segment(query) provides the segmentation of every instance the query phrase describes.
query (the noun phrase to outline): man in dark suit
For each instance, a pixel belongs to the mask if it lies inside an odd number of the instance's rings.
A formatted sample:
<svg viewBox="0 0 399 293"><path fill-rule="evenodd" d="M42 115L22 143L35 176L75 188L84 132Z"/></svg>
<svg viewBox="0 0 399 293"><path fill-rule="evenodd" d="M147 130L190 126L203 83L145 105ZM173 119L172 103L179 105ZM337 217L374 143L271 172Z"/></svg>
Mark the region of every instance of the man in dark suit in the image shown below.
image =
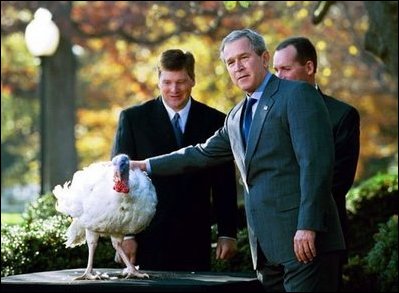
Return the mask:
<svg viewBox="0 0 399 293"><path fill-rule="evenodd" d="M312 292L334 291L338 289L340 253L345 249L345 245L336 207L330 192L334 160L334 147L332 129L327 110L322 98L314 87L304 82L282 80L269 73L268 66L270 57L262 36L251 30L245 29L231 32L222 42L220 52L232 80L236 85L246 93L246 98L233 108L228 114L223 127L203 144L184 148L171 154L154 157L139 161L131 161L131 168L139 167L143 170L151 169L152 174L168 175L186 171L194 167L201 168L212 166L234 159L240 172L245 190L245 204L250 244L254 268L267 291Z"/></svg>
<svg viewBox="0 0 399 293"><path fill-rule="evenodd" d="M216 259L228 259L236 253L237 197L234 162L228 162L214 168L193 173L168 176L150 176L157 191L158 201L156 214L149 227L142 234L126 236L122 246L132 262L140 265L141 269L162 270L210 271L211 255L211 236L212 214L216 220L219 235L216 251ZM141 105L128 108L121 112L111 156L124 152L132 159L138 160L172 151L184 146L193 145L204 141L223 125L226 115L191 98L191 91L195 83L194 65L195 61L191 53L173 49L162 52L158 67L160 96Z"/></svg>
<svg viewBox="0 0 399 293"><path fill-rule="evenodd" d="M315 76L317 71L317 54L315 48L308 38L302 37L292 37L281 42L276 48L273 58L273 66L278 77L284 79L305 81L317 88L319 92L323 96L330 118L333 129L335 153L335 159L333 180L332 187L332 193L337 206L342 228L345 238L347 237L348 227L348 221L345 198L354 181L359 154L360 117L358 111L352 106L322 93L316 82Z"/></svg>
<svg viewBox="0 0 399 293"><path fill-rule="evenodd" d="M348 217L346 207L346 195L354 181L359 154L360 117L358 111L350 105L322 93L320 89L317 85L315 76L317 71L317 55L316 50L310 40L304 37L291 37L281 42L276 48L273 58L273 66L279 78L293 80L301 80L309 83L317 88L323 97L328 110L333 130L335 153L335 158L334 171L332 185L332 194L337 206L342 230L345 238L346 246L348 243ZM347 256L345 252L343 263L347 262Z"/></svg>

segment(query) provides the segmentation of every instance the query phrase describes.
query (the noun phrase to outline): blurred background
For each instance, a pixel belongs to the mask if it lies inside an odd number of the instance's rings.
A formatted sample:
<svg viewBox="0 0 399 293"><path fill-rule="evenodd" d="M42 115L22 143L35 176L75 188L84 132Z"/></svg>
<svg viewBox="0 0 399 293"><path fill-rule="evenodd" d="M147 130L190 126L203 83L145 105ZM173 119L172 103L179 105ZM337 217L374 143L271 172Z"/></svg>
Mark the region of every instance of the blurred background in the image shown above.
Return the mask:
<svg viewBox="0 0 399 293"><path fill-rule="evenodd" d="M356 182L397 165L397 6L388 0L384 6L372 1L367 7L363 1L185 1L181 2L169 1L57 1L50 3L46 1L1 1L1 179L2 211L22 208L17 203L51 190L54 185L65 182L76 169L95 161L108 160L118 115L122 108L148 100L158 95L156 65L157 58L162 51L169 48L179 48L191 51L196 59L196 85L193 92L193 97L226 113L236 103L244 97L231 82L223 64L219 59L218 49L222 38L234 29L252 28L264 35L270 54L282 39L295 35L302 35L310 38L317 48L319 60L317 81L323 91L356 107L361 114L361 147ZM24 37L25 29L38 7L46 7L52 12L54 21L60 29L61 39L55 55L42 58L32 56L27 49ZM46 181L40 190L41 160L48 160L43 166L50 175L42 174ZM46 149L41 149L41 132L49 144ZM43 98L48 100L47 109L43 110ZM50 67L48 75L44 75L45 66Z"/></svg>
<svg viewBox="0 0 399 293"><path fill-rule="evenodd" d="M96 161L109 160L118 116L123 108L141 103L158 95L156 65L159 54L166 49L175 48L191 51L196 59L196 85L192 93L194 98L227 113L244 95L232 84L218 51L221 40L233 29L252 28L263 35L271 55L279 41L291 36L306 36L316 45L319 61L317 81L323 92L357 107L361 117L360 156L355 182L347 197L350 226L349 261L344 270L345 292L398 292L398 274L398 155L398 103L397 88L398 66L398 1L206 1L1 1L1 238L2 276L39 271L82 267L86 264L87 247L64 249L65 231L71 220L55 211L55 200L51 193L53 187L68 180L77 169ZM55 52L33 56L28 49L25 32L39 7L48 8L61 34ZM238 238L239 254L229 263L213 260L212 271L252 271L242 200L239 193L241 213ZM96 267L115 267L111 244L107 238L96 253ZM33 31L44 46L49 32L37 30Z"/></svg>

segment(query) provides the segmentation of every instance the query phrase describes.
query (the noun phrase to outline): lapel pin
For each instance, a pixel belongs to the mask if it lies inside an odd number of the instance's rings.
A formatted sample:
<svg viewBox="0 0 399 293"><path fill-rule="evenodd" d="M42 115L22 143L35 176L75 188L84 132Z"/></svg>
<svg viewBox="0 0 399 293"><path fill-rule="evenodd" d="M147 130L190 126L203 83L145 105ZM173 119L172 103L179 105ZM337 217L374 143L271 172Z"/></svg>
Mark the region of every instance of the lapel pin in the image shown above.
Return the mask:
<svg viewBox="0 0 399 293"><path fill-rule="evenodd" d="M263 107L263 110L267 111L268 110L268 106L267 105Z"/></svg>

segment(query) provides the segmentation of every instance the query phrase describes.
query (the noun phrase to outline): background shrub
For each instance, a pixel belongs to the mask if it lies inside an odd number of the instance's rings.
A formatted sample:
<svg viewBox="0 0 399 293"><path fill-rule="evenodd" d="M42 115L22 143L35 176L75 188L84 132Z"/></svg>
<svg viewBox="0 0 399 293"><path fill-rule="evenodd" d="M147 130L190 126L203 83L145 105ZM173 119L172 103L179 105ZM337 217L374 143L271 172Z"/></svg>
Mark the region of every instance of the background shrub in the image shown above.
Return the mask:
<svg viewBox="0 0 399 293"><path fill-rule="evenodd" d="M377 275L378 277L379 286L382 292L398 292L398 220L398 216L396 215L390 218L385 224L380 224L380 228L378 233L374 235L375 243L373 247L365 259L367 263L368 272L369 271Z"/></svg>
<svg viewBox="0 0 399 293"><path fill-rule="evenodd" d="M374 243L373 235L378 232L379 224L384 223L393 215L398 215L398 174L378 174L363 182L358 186L350 190L347 197L347 205L349 220L348 246L349 255L358 255L365 256L369 250L373 247Z"/></svg>
<svg viewBox="0 0 399 293"><path fill-rule="evenodd" d="M24 215L24 221L21 226L15 225L1 225L1 253L2 263L1 276L34 272L66 269L85 268L87 264L88 254L88 249L86 245L70 248L65 248L65 232L71 221L69 217L62 215L55 210L55 198L50 193L39 198L28 206ZM94 268L109 267L121 267L113 261L115 252L109 238L101 238L97 247L94 262Z"/></svg>
<svg viewBox="0 0 399 293"><path fill-rule="evenodd" d="M374 247L380 236L374 239L374 235L377 233L380 225L387 222L392 216L398 214L398 174L378 174L367 180L362 182L359 186L351 189L347 197L347 204L349 219L349 228L348 247L349 259L348 263L344 268L344 292L383 292L382 285L382 278L386 275L397 274L397 267L391 269L386 266L381 266L378 270L370 269L370 264L368 258L369 251ZM398 248L390 243L389 248L383 251L389 255L397 253Z"/></svg>

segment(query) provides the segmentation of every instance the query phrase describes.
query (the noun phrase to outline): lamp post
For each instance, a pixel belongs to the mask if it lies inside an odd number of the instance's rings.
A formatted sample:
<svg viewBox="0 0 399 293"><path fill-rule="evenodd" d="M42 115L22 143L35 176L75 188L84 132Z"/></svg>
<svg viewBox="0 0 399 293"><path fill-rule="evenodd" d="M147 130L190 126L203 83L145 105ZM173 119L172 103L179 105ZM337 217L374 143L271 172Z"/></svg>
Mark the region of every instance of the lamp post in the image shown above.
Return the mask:
<svg viewBox="0 0 399 293"><path fill-rule="evenodd" d="M25 33L25 39L28 50L34 56L40 58L41 66L41 74L39 86L40 106L40 164L40 192L43 194L49 191L50 187L48 183L48 163L46 154L48 151L47 138L48 132L46 128L48 124L49 110L47 106L49 97L47 95L46 87L48 76L48 69L45 67L48 66L48 60L56 51L59 44L60 36L59 30L56 24L52 20L52 15L50 11L45 8L39 8L34 15L34 19L27 25Z"/></svg>
<svg viewBox="0 0 399 293"><path fill-rule="evenodd" d="M71 8L70 1L42 2L52 8L53 12L62 28L58 30L57 26L51 20L51 13L46 9L42 8L38 9L32 22L28 24L25 33L25 38L28 49L35 56L39 57L41 61L41 73L39 87L40 104L41 108L40 119L40 132L41 151L40 155L41 165L40 169L41 181L41 195L51 192L55 185L61 184L70 179L77 167L77 155L75 143L75 99L76 62L72 50L72 45L69 38L71 25L70 14Z"/></svg>
<svg viewBox="0 0 399 293"><path fill-rule="evenodd" d="M28 25L25 32L25 39L28 49L32 55L37 57L52 56L55 52L58 46L60 38L59 30L56 24L52 20L52 15L50 11L45 8L40 8L34 13L34 18Z"/></svg>

